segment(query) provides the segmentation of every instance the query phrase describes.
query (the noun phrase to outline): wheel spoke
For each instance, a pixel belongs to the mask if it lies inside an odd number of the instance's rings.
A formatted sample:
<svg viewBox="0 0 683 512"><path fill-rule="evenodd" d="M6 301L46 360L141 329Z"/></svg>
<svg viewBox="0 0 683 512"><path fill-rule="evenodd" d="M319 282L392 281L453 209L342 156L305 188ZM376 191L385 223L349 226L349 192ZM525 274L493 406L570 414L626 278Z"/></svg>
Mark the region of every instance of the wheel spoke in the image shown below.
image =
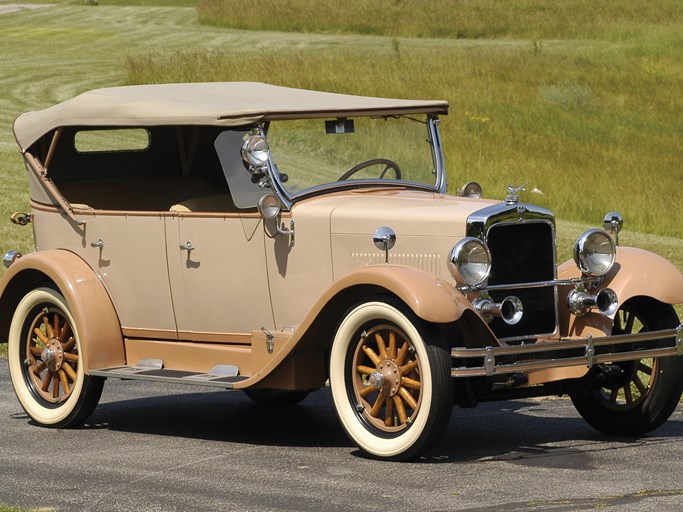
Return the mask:
<svg viewBox="0 0 683 512"><path fill-rule="evenodd" d="M362 388L359 392L359 394L362 398L366 398L376 390L377 389L372 386L367 386Z"/></svg>
<svg viewBox="0 0 683 512"><path fill-rule="evenodd" d="M77 375L70 365L66 362L62 367L72 382L76 382L77 376Z"/></svg>
<svg viewBox="0 0 683 512"><path fill-rule="evenodd" d="M43 333L41 329L35 327L34 332L43 344L47 344L49 342L49 338Z"/></svg>
<svg viewBox="0 0 683 512"><path fill-rule="evenodd" d="M70 330L69 327L69 323L65 321L65 323L61 330L59 337L59 342L63 344L66 340Z"/></svg>
<svg viewBox="0 0 683 512"><path fill-rule="evenodd" d="M381 360L377 354L371 348L366 345L363 345L362 349L363 351L368 357L372 362L374 364L378 366Z"/></svg>
<svg viewBox="0 0 683 512"><path fill-rule="evenodd" d="M393 330L389 332L389 345L387 353L387 357L390 359L396 359L397 354L396 349L396 336L394 331Z"/></svg>
<svg viewBox="0 0 683 512"><path fill-rule="evenodd" d="M645 364L641 360L639 363L638 367L638 371L639 371L651 376L652 374L652 367Z"/></svg>
<svg viewBox="0 0 683 512"><path fill-rule="evenodd" d="M55 313L54 313L52 329L52 335L53 337L57 337L58 333L60 332L59 325L59 315Z"/></svg>
<svg viewBox="0 0 683 512"><path fill-rule="evenodd" d="M373 417L377 417L386 399L386 396L380 393L377 398L369 414Z"/></svg>
<svg viewBox="0 0 683 512"><path fill-rule="evenodd" d="M392 398L398 414L401 423L405 423L408 419L402 399L398 395L392 396Z"/></svg>
<svg viewBox="0 0 683 512"><path fill-rule="evenodd" d="M75 346L76 342L74 338L72 337L70 337L68 342L65 344L64 344L62 348L64 352L69 351Z"/></svg>
<svg viewBox="0 0 683 512"><path fill-rule="evenodd" d="M644 395L646 391L646 387L641 380L637 375L635 375L633 381L633 382L640 393Z"/></svg>
<svg viewBox="0 0 683 512"><path fill-rule="evenodd" d="M52 373L48 371L45 375L42 382L41 389L43 392L47 392L49 387L49 385L52 379Z"/></svg>
<svg viewBox="0 0 683 512"><path fill-rule="evenodd" d="M54 334L52 330L52 327L47 316L43 316L42 319L42 323L46 333L49 338L53 338Z"/></svg>
<svg viewBox="0 0 683 512"><path fill-rule="evenodd" d="M70 362L77 363L78 363L80 357L76 354L65 352L63 355L64 359Z"/></svg>
<svg viewBox="0 0 683 512"><path fill-rule="evenodd" d="M358 373L365 375L371 375L377 371L376 368L367 367L367 366L360 365L357 368Z"/></svg>
<svg viewBox="0 0 683 512"><path fill-rule="evenodd" d="M394 403L393 400L386 400L385 424L385 426L389 427L393 426L393 418L394 410L393 412L394 406L393 408Z"/></svg>
<svg viewBox="0 0 683 512"><path fill-rule="evenodd" d="M613 402L615 405L618 397L618 389L612 389L610 393L609 400L612 404Z"/></svg>
<svg viewBox="0 0 683 512"><path fill-rule="evenodd" d="M379 332L375 332L375 341L376 341L379 352L379 356L382 360L387 358L387 351L385 342Z"/></svg>
<svg viewBox="0 0 683 512"><path fill-rule="evenodd" d="M40 373L47 368L47 365L45 363L41 362L40 364L33 368L33 372L36 377L40 378Z"/></svg>
<svg viewBox="0 0 683 512"><path fill-rule="evenodd" d="M624 328L625 333L632 333L633 331L633 327L635 319L635 314L631 312L624 312L627 314L625 327Z"/></svg>
<svg viewBox="0 0 683 512"><path fill-rule="evenodd" d="M42 352L43 348L42 350L40 347L31 346L33 347L30 347L30 353L31 355L40 356Z"/></svg>
<svg viewBox="0 0 683 512"><path fill-rule="evenodd" d="M418 362L416 359L409 362L405 365L399 367L400 371L400 374L403 376L408 374L416 368L418 367Z"/></svg>
<svg viewBox="0 0 683 512"><path fill-rule="evenodd" d="M628 383L624 386L624 390L625 402L629 404L633 402L633 398L630 386L630 383Z"/></svg>
<svg viewBox="0 0 683 512"><path fill-rule="evenodd" d="M417 380L411 378L405 377L403 377L401 382L402 386L406 387L411 389L420 390L421 386L421 382Z"/></svg>
<svg viewBox="0 0 683 512"><path fill-rule="evenodd" d="M57 399L59 396L59 378L57 374L53 374L53 391L52 395L53 399Z"/></svg>
<svg viewBox="0 0 683 512"><path fill-rule="evenodd" d="M399 366L403 364L409 352L409 346L407 342L404 342L400 349L398 354L395 360L395 363Z"/></svg>
<svg viewBox="0 0 683 512"><path fill-rule="evenodd" d="M59 379L64 390L64 393L67 394L69 393L70 389L65 371L62 369L58 370Z"/></svg>
<svg viewBox="0 0 683 512"><path fill-rule="evenodd" d="M408 405L414 411L417 407L417 402L407 389L403 387L401 387L399 391L399 394L401 397Z"/></svg>

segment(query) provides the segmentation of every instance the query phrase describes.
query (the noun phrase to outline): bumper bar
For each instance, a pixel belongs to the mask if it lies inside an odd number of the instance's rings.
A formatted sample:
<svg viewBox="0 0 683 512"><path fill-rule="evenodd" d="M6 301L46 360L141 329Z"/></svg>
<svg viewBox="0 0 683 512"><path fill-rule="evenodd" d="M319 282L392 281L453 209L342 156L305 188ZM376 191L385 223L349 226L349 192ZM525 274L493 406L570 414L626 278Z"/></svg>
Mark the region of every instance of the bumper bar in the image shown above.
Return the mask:
<svg viewBox="0 0 683 512"><path fill-rule="evenodd" d="M596 364L609 363L647 358L683 355L683 325L679 325L676 329L600 337L595 338L590 335L581 339L569 339L516 346L473 348L456 347L451 350L451 356L454 360L454 366L451 370L451 377L464 377L487 376L542 370L561 367L585 365L589 368Z"/></svg>

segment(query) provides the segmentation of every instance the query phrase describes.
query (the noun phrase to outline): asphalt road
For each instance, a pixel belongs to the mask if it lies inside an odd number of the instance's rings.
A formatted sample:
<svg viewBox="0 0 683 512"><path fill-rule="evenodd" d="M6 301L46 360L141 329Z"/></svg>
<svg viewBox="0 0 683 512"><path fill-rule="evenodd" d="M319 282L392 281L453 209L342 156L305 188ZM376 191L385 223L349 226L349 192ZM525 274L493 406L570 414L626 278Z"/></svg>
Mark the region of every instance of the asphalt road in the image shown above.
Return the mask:
<svg viewBox="0 0 683 512"><path fill-rule="evenodd" d="M364 458L346 437L337 421L328 389L316 392L295 408L269 408L253 405L242 393L116 380L107 381L101 403L85 427L71 430L44 429L31 424L13 394L5 360L0 360L0 504L70 511L283 511L304 510L327 511L440 511L444 510L571 511L605 509L643 511L674 511L683 510L683 409L679 406L669 422L649 436L641 439L606 438L591 430L576 413L568 399L521 400L482 405L472 410L455 409L446 435L430 456L414 463L384 463Z"/></svg>

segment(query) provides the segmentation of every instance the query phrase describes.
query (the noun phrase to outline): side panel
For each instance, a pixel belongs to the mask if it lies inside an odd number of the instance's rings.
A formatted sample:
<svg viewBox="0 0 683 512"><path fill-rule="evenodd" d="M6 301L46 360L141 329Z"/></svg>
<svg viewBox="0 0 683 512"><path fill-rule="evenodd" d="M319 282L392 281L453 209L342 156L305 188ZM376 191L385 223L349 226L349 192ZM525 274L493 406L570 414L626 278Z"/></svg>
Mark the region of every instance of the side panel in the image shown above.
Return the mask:
<svg viewBox="0 0 683 512"><path fill-rule="evenodd" d="M240 333L248 343L251 330L262 328L273 329L273 322L264 249L264 236L259 217L244 219L237 215L193 214L180 214L177 218L168 220L168 250L169 271L178 328L180 338L198 341L226 341Z"/></svg>
<svg viewBox="0 0 683 512"><path fill-rule="evenodd" d="M157 214L134 214L122 212L83 212L76 216L86 224L77 228L65 220L56 209L33 204L35 237L38 250L65 249L79 255L84 260L100 275L112 299L122 326L126 328L133 328L166 333L165 337L176 337L176 328L167 267L165 223L173 217Z"/></svg>
<svg viewBox="0 0 683 512"><path fill-rule="evenodd" d="M125 364L125 354L120 325L110 299L104 287L93 271L81 258L70 252L61 250L49 250L24 256L11 266L3 277L0 287L0 307L10 314L4 315L1 330L4 339L7 335L12 313L6 309L13 309L24 294L34 288L45 284L46 277L54 283L63 295L78 326L81 339L82 355L85 372L97 368L103 368Z"/></svg>

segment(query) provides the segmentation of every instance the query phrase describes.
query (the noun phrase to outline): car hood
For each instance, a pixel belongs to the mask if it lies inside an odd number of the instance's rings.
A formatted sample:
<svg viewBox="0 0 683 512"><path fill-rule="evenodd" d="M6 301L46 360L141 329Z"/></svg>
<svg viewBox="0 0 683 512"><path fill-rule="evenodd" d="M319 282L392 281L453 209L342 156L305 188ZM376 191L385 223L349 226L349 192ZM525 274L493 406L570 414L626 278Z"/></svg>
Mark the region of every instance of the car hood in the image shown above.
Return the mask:
<svg viewBox="0 0 683 512"><path fill-rule="evenodd" d="M296 224L296 251L308 254L316 254L319 261L331 260L334 279L338 278L360 267L384 263L387 255L373 244L373 235L378 227L389 226L396 234L396 243L388 256L390 263L414 267L451 281L446 262L448 253L455 243L466 235L466 223L469 215L498 201L463 198L426 192L390 189L361 189L310 198L294 205L292 215ZM329 236L329 243L322 242Z"/></svg>
<svg viewBox="0 0 683 512"><path fill-rule="evenodd" d="M470 214L498 201L465 198L413 191L362 191L346 194L347 200L333 208L330 213L330 230L332 235L343 234L371 235L379 226L390 226L400 236L443 237L464 237L467 218Z"/></svg>

